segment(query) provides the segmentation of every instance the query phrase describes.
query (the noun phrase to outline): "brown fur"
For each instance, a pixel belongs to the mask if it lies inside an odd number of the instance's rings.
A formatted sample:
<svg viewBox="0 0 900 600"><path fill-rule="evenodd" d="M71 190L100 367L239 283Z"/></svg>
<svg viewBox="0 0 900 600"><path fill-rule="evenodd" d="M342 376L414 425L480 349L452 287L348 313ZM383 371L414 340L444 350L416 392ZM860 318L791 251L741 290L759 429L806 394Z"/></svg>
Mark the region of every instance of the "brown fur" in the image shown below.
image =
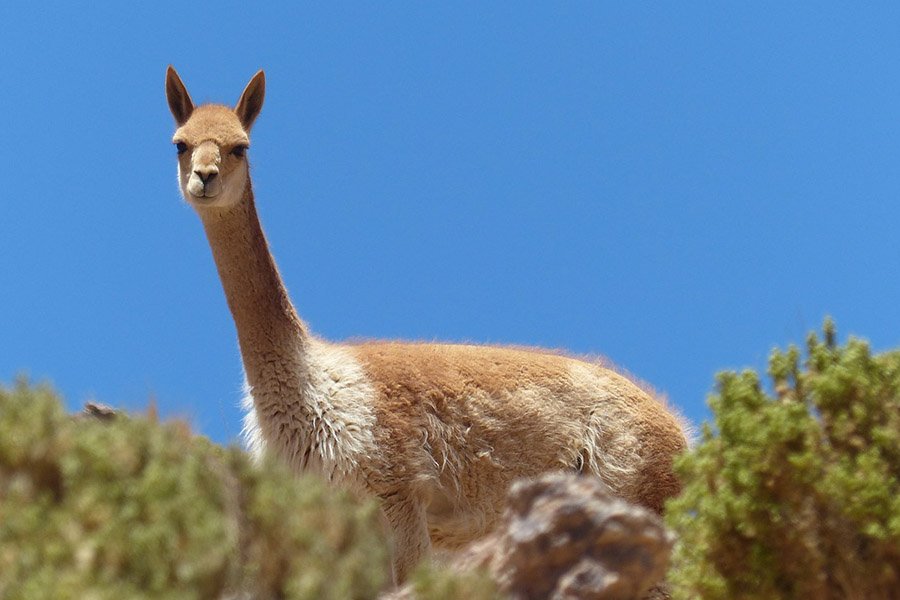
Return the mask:
<svg viewBox="0 0 900 600"><path fill-rule="evenodd" d="M468 541L499 514L502 496L512 479L556 469L575 469L574 455L584 444L584 432L570 424L588 422L597 403L606 400L620 405L636 438L641 474L635 482L612 479L606 482L628 499L661 512L664 500L679 491L679 484L671 470L671 457L686 447L680 422L646 392L612 370L556 354L541 354L532 349L419 343L369 342L352 347L378 389L377 418L391 464L383 465L390 481L407 480L406 484L434 496L436 487L448 495L460 487L463 499L479 498L479 506L465 507L464 502L452 507L455 513L471 511L465 522L433 527L433 538ZM597 376L604 386L598 389L577 389L584 384L573 379L570 368L574 362ZM436 507L444 507L448 498L436 497ZM392 435L399 431L408 433L404 436Z"/></svg>
<svg viewBox="0 0 900 600"><path fill-rule="evenodd" d="M184 141L191 145L195 146L204 141L211 141L224 148L229 149L237 144L249 144L249 138L242 128L239 120L231 108L213 103L191 109L191 119L178 129L172 141Z"/></svg>
<svg viewBox="0 0 900 600"><path fill-rule="evenodd" d="M170 66L166 84L167 99L178 126L172 141L185 144L186 151L178 156L181 190L202 220L235 324L249 389L249 407L245 427L252 449L272 451L297 470L313 470L333 481L379 498L395 544L394 575L400 583L432 545L454 549L490 530L500 514L506 491L513 479L558 469L573 470L600 477L624 498L660 511L666 498L678 492L678 482L672 471L672 457L687 446L680 421L649 393L624 376L602 366L555 353L515 348L424 343L370 342L336 345L314 338L295 312L271 254L257 215L247 161L232 149L249 144L249 130L262 106L266 81L260 71L248 85L234 110L217 104L195 107L180 79Z"/></svg>

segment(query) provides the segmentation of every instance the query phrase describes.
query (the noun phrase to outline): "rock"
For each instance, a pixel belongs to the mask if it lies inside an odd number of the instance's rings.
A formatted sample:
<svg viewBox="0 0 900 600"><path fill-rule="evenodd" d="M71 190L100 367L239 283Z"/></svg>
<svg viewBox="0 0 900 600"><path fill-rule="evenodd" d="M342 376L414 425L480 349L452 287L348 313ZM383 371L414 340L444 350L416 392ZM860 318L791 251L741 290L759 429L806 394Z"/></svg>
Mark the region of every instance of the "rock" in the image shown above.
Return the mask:
<svg viewBox="0 0 900 600"><path fill-rule="evenodd" d="M96 418L102 420L110 420L116 416L117 412L115 409L107 405L95 402L86 402L83 408L82 416Z"/></svg>
<svg viewBox="0 0 900 600"><path fill-rule="evenodd" d="M647 598L660 599L669 597L661 583L665 575L673 540L655 513L617 498L604 483L592 477L560 473L514 483L508 494L508 506L495 532L470 546L452 561L450 566L455 570L485 569L496 582L500 591L515 600L572 599L622 600ZM402 590L395 598L413 597L409 590Z"/></svg>

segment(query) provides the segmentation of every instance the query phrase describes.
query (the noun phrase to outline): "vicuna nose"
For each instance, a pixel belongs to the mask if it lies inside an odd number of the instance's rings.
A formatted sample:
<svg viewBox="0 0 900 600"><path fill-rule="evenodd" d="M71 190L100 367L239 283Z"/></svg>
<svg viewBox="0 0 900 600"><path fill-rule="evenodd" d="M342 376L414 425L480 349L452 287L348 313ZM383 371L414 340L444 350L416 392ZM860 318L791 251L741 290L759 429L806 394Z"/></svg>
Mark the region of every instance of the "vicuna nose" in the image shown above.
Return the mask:
<svg viewBox="0 0 900 600"><path fill-rule="evenodd" d="M214 179L218 174L218 168L214 167L199 169L195 169L194 172L200 179L203 183L205 185Z"/></svg>

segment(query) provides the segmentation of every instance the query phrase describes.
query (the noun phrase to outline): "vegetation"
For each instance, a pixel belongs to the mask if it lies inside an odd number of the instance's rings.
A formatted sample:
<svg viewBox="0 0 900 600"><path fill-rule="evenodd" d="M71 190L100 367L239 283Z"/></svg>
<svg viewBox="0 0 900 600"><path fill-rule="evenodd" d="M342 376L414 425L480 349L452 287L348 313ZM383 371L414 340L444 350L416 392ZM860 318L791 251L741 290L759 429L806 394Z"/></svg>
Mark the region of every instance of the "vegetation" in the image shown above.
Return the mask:
<svg viewBox="0 0 900 600"><path fill-rule="evenodd" d="M389 569L383 534L374 504L360 503L309 478L298 479L275 464L255 466L241 450L220 448L194 435L184 423L158 424L149 418L115 418L110 422L66 416L57 396L47 387L32 388L20 383L12 389L0 388L0 597L8 600L46 598L166 598L179 599L233 597L317 599L373 598L384 587Z"/></svg>
<svg viewBox="0 0 900 600"><path fill-rule="evenodd" d="M411 579L412 597L419 600L434 600L439 599L456 600L460 599L471 600L501 600L505 596L498 591L495 583L486 572L479 570L460 573L433 565L423 564L413 574Z"/></svg>
<svg viewBox="0 0 900 600"><path fill-rule="evenodd" d="M109 421L67 415L53 390L20 382L11 388L0 387L0 599L210 598L374 598L389 585L388 551L376 506L332 490L312 478L298 478L276 464L256 465L238 448L221 448L193 434L184 423L157 423L154 418L117 415ZM715 422L704 427L700 443L676 463L685 491L668 505L667 521L679 536L669 575L675 597L720 599L894 598L900 588L900 351L873 355L866 343L855 338L839 346L830 321L821 336L811 335L804 355L795 347L771 354L768 386L755 372L722 373L710 401ZM456 574L427 565L414 574L410 590L418 599L497 598L496 588L484 573Z"/></svg>
<svg viewBox="0 0 900 600"><path fill-rule="evenodd" d="M873 356L866 342L852 338L844 347L836 344L833 323L825 322L824 339L810 335L805 361L797 348L773 352L770 361L771 392L767 392L754 372L721 374L710 404L714 414L714 427L705 426L700 444L676 464L684 483L683 495L669 502L668 523L679 535L670 575L677 598L769 599L784 598L895 598L900 588L900 351Z"/></svg>

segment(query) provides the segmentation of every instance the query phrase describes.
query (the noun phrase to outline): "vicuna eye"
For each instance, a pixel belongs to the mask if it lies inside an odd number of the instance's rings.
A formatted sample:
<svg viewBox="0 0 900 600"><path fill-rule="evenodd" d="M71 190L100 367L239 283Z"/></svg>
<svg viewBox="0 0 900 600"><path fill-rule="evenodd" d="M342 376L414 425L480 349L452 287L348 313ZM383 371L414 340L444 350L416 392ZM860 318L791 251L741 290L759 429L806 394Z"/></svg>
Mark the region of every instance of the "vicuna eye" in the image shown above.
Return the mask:
<svg viewBox="0 0 900 600"><path fill-rule="evenodd" d="M231 154L235 156L240 158L244 157L248 146L242 145L237 145L231 150Z"/></svg>
<svg viewBox="0 0 900 600"><path fill-rule="evenodd" d="M176 144L177 154L181 155L182 154L187 151L187 145L183 142L177 142Z"/></svg>

